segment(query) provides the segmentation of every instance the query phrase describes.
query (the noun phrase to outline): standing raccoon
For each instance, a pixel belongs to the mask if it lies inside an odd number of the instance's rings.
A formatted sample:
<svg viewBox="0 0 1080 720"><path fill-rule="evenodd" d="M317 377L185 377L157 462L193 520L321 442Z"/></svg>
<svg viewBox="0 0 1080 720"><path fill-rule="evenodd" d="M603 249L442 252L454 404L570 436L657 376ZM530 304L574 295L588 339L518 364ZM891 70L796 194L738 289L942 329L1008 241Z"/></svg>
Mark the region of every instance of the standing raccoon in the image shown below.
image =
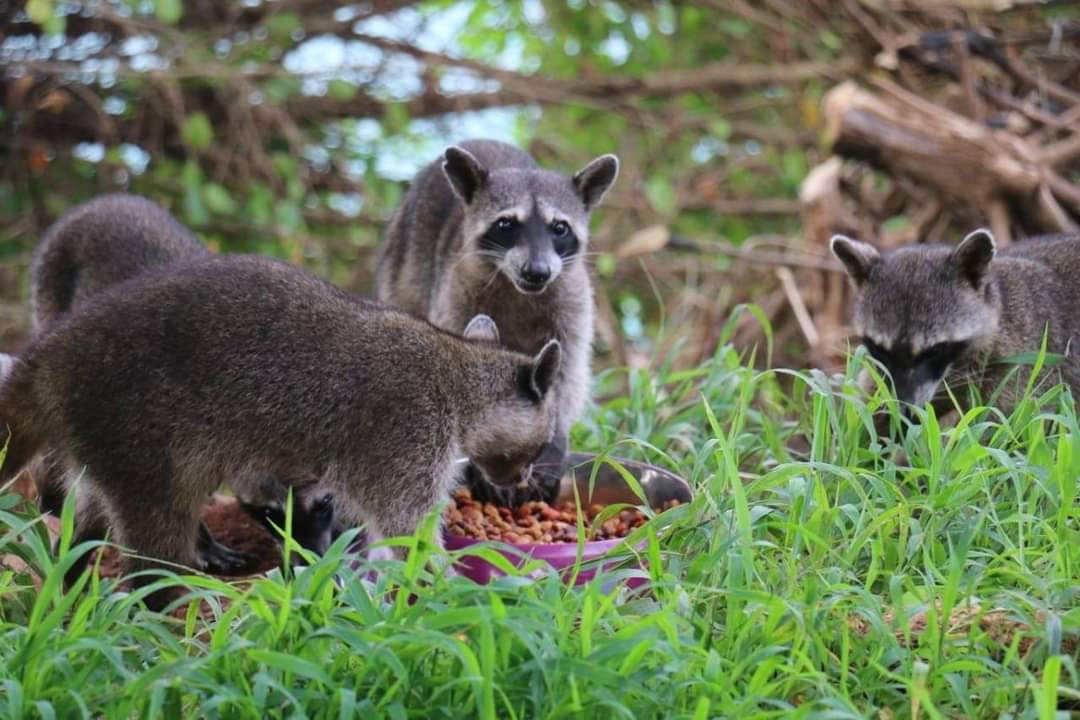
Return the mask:
<svg viewBox="0 0 1080 720"><path fill-rule="evenodd" d="M36 335L73 310L80 308L102 291L138 277L165 271L183 264L212 257L200 240L166 210L146 198L125 194L112 194L93 199L68 211L48 229L35 250L31 264L31 325ZM297 495L294 506L293 537L304 547L322 553L332 539L332 506L329 498ZM66 460L55 453L47 453L33 471L42 510L58 515L65 495L65 475L78 469L66 467ZM243 508L278 537L272 526L284 527L283 505L287 497L287 489L268 480L254 496L241 498ZM252 559L217 542L204 525L200 525L198 566L210 572L228 573L243 569Z"/></svg>
<svg viewBox="0 0 1080 720"><path fill-rule="evenodd" d="M33 253L30 272L31 330L36 334L102 290L140 275L180 262L207 257L209 253L196 236L158 205L142 197L124 194L113 194L97 198L71 209L48 228ZM59 514L65 494L63 459L46 456L33 472L42 511Z"/></svg>
<svg viewBox="0 0 1080 720"><path fill-rule="evenodd" d="M838 235L831 240L831 251L842 262L857 290L853 319L854 329L871 355L887 369L899 400L914 406L941 399L942 380L954 389L973 384L987 400L1017 366L1001 361L1020 353L1040 350L1045 332L1048 352L1064 355L1064 362L1053 369L1080 397L1080 363L1072 347L1080 336L1080 235L1063 235L1032 238L997 253L991 232L981 229L968 234L958 246L915 245L880 254L873 246ZM1001 392L1002 404L1008 409L1016 401L1010 392Z"/></svg>
<svg viewBox="0 0 1080 720"><path fill-rule="evenodd" d="M398 310L353 297L320 278L285 263L254 257L219 257L180 266L163 276L135 280L107 292L37 338L0 388L0 425L12 428L8 461L0 471L0 484L43 446L59 447L87 471L79 489L75 543L99 514L105 515L121 542L136 551L131 569L146 567L150 559L192 565L199 514L208 494L222 482L242 491L271 478L295 488L329 492L347 521L366 522L372 537L409 534L451 489L455 459L464 453L488 482L516 484L531 459L551 437L557 410L550 388L559 371L560 345L551 340L533 357L455 336ZM487 318L468 325L468 336L488 341L495 335ZM157 607L167 598L151 597Z"/></svg>
<svg viewBox="0 0 1080 720"><path fill-rule="evenodd" d="M535 460L532 477L542 497L552 499L564 469L570 427L582 413L590 390L594 307L593 292L585 261L590 216L617 177L618 161L614 155L599 156L571 177L540 168L532 157L507 143L476 139L451 148L419 174L387 228L375 279L377 297L452 332L460 332L476 313L493 317L504 346L531 355L551 339L559 339L565 356L554 388L559 408L555 436Z"/></svg>

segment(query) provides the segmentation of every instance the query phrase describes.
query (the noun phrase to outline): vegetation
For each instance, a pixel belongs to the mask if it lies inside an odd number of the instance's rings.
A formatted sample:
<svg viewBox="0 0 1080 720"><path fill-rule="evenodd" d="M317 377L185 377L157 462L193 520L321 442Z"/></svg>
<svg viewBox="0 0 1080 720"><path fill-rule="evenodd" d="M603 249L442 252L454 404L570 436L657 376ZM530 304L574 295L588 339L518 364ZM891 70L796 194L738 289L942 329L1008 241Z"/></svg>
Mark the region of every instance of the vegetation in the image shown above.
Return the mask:
<svg viewBox="0 0 1080 720"><path fill-rule="evenodd" d="M162 578L193 593L169 615L150 614L112 578L94 574L62 593L63 570L94 545L69 548L73 508L65 509L59 554L52 552L53 529L5 487L0 504L0 717L606 717L1059 718L1080 712L1080 418L1067 389L1031 386L1012 415L979 404L949 425L929 412L913 425L899 417L881 379L868 395L854 381L866 358L847 355L845 281L822 244L837 229L886 246L927 238L945 241L988 221L1014 235L1080 225L1080 22L1069 0L619 1L379 0L348 6L323 0L29 2L0 5L0 351L14 351L26 338L27 271L32 250L47 225L75 202L121 189L160 201L217 251L263 253L308 266L356 292L367 292L380 232L413 173L451 142L483 134L517 142L549 167L570 171L601 152L618 152L622 175L598 214L588 255L598 286L598 401L574 431L573 448L647 460L679 472L697 489L694 502L671 510L632 537L624 567L577 589L553 575L528 580L534 564L487 587L429 571L432 547L416 547L408 562L370 567L348 551L348 537L307 567L236 584L190 574ZM871 152L882 138L860 137L851 109L870 113L886 140L943 128L972 141L977 172L932 173L938 157ZM611 585L646 576L647 593ZM892 438L879 438L874 420L887 414Z"/></svg>
<svg viewBox="0 0 1080 720"><path fill-rule="evenodd" d="M601 152L619 153L621 175L594 224L590 258L599 282L600 364L637 365L655 349L657 326L666 321L692 328L679 361L691 367L714 353L719 327L738 302L758 303L772 320L778 365L840 367L845 340L844 283L823 244L838 230L887 246L923 238L950 241L993 219L997 234L1061 230L1080 221L1080 159L1074 121L1080 111L1080 29L1075 0L906 0L894 3L818 0L615 1L381 0L344 6L330 0L250 0L241 4L170 0L35 1L0 5L0 329L0 350L24 339L29 254L47 225L74 203L111 190L128 189L161 201L216 250L266 253L304 264L359 292L367 292L380 231L414 172L451 142L481 135L517 142L551 168L573 171ZM972 160L950 176L919 149L943 147L937 135L875 157L862 137L847 138L843 108L821 102L847 80L880 97L876 127L894 142L949 127L976 147L949 148L948 157ZM895 88L933 104L949 117L925 116L907 100L896 109ZM799 192L813 169L844 162L814 193ZM741 348L763 340L751 323L734 338ZM900 116L911 126L889 127Z"/></svg>
<svg viewBox="0 0 1080 720"><path fill-rule="evenodd" d="M553 574L533 582L514 574L489 586L427 573L423 547L406 564L390 563L373 576L338 544L328 555L290 578L277 574L241 587L191 575L162 581L186 583L200 600L166 618L146 612L111 579L93 578L71 593L58 592L63 569L84 547L52 557L40 518L15 510L16 497L3 496L0 552L22 557L27 567L0 574L0 713L7 717L591 717L1011 717L1047 720L1080 704L1080 574L1077 479L1080 475L1080 424L1072 397L1060 387L1029 398L1009 417L979 406L946 430L931 414L918 426L893 418L898 440L875 440L872 415L891 405L880 391L864 398L853 382L862 352L843 375L756 371L726 343L713 359L693 371L611 371L604 383L629 385L629 393L598 408L579 430L579 445L661 463L691 478L698 494L691 505L675 508L635 538L642 550L624 569L573 590ZM639 574L637 559L646 565L650 592L611 591L610 580ZM795 389L780 389L782 374Z"/></svg>

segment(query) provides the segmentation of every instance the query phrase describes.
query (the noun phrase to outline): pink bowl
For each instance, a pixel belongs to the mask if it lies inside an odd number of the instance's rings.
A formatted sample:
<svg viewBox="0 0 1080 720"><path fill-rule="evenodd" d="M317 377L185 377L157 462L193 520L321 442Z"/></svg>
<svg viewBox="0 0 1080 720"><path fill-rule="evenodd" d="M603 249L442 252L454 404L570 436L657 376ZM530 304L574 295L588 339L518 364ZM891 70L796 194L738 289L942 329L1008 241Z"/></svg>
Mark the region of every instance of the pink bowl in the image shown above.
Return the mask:
<svg viewBox="0 0 1080 720"><path fill-rule="evenodd" d="M578 555L578 545L574 543L540 543L536 544L494 543L444 533L444 546L448 551L464 550L486 542L518 568L523 566L529 558L543 561L558 570L563 570L563 578L567 581L571 580ZM459 558L455 566L456 571L480 584L486 584L506 573L482 556L465 552ZM599 559L623 543L622 539L599 541L585 541L582 553L582 563ZM577 586L593 579L599 569L607 569L607 565L599 567L583 567L574 579Z"/></svg>
<svg viewBox="0 0 1080 720"><path fill-rule="evenodd" d="M575 579L574 572L578 559L578 543L494 543L443 533L444 545L449 551L462 551L455 566L459 573L481 584L486 584L505 573L482 556L467 552L470 548L484 543L504 556L516 567L522 567L530 558L543 561L560 572L567 583L573 578L576 586L587 582L601 572L626 561L625 557L606 563L595 562L627 542L623 538L585 542L581 552L582 565ZM625 503L637 505L642 501L612 465L604 462L596 469L596 478L591 477L598 456L576 452L570 456L570 468L564 478L554 505L575 499L575 487L583 505ZM690 487L683 479L666 470L649 464L611 457L632 474L641 486L650 506L658 507L674 498L685 504L693 498ZM632 588L645 584L643 577L631 577L626 584ZM630 561L630 567L642 568L641 564Z"/></svg>

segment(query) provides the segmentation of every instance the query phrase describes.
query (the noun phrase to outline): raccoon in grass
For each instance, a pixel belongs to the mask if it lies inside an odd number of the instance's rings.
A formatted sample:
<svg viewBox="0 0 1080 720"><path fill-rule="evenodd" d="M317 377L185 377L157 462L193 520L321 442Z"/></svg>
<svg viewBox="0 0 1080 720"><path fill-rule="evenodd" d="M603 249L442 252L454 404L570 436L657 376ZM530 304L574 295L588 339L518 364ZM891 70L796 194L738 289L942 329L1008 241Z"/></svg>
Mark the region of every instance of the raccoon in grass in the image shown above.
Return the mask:
<svg viewBox="0 0 1080 720"><path fill-rule="evenodd" d="M134 553L128 568L135 571L161 561L189 566L194 562L199 514L209 492L224 482L240 492L271 478L295 489L334 496L335 508L348 522L366 522L370 537L410 534L450 491L456 459L466 455L489 483L514 485L554 430L557 409L551 388L560 370L560 344L553 339L532 357L496 347L491 319L479 318L466 327L464 339L401 311L349 295L319 277L282 262L236 255L183 264L161 276L135 279L97 295L95 300L39 335L0 387L0 425L12 428L7 463L0 470L0 484L43 447L60 448L86 471L78 487L75 542L83 540L107 522ZM155 594L149 601L158 608L170 598Z"/></svg>
<svg viewBox="0 0 1080 720"><path fill-rule="evenodd" d="M554 388L559 407L555 436L535 460L531 487L504 494L503 501L516 502L538 495L545 500L554 499L564 468L570 427L581 414L590 391L594 308L593 292L585 261L590 215L618 176L618 159L612 155L599 156L571 177L540 168L532 157L511 145L491 140L473 140L451 148L419 174L387 228L376 271L377 297L453 332L460 332L472 316L481 313L492 317L499 330L501 343L513 350L533 354L551 338L561 341L565 358ZM480 498L488 497L487 487L469 480Z"/></svg>
<svg viewBox="0 0 1080 720"><path fill-rule="evenodd" d="M209 258L211 254L196 236L159 205L143 197L126 194L111 194L97 198L69 210L46 231L31 260L31 327L36 334L104 290L139 276L165 271L176 265ZM331 498L298 495L295 499L292 529L298 544L320 553L328 547L333 533ZM65 493L65 475L78 470L66 468L66 460L55 453L45 453L31 472L37 485L40 508L59 515ZM198 567L209 572L231 573L249 566L252 559L215 541L206 526L200 526ZM287 497L286 488L267 481L254 496L241 498L243 508L273 532L273 525L284 527L283 507Z"/></svg>
<svg viewBox="0 0 1080 720"><path fill-rule="evenodd" d="M882 254L871 245L838 235L831 239L831 251L843 264L857 291L853 315L854 330L872 357L886 367L898 399L909 406L948 400L942 381L955 391L973 384L985 400L1000 388L1000 402L1006 410L1015 404L1015 394L1001 383L1021 366L1004 361L1019 354L1040 351L1045 334L1048 352L1063 355L1065 359L1051 370L1080 397L1080 362L1073 344L1080 338L1080 235L1039 236L1011 245L997 254L993 235L983 228L968 234L958 246L913 245ZM1026 373L1020 373L1019 382L1026 382Z"/></svg>

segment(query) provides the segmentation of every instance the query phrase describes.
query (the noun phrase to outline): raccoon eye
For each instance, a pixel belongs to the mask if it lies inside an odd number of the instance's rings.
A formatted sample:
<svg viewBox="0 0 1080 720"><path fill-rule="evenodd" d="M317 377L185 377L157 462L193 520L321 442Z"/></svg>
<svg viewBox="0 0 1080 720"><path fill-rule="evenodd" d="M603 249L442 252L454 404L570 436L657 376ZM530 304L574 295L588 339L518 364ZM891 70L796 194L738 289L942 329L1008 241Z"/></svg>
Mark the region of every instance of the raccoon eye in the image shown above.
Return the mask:
<svg viewBox="0 0 1080 720"><path fill-rule="evenodd" d="M515 217L504 216L496 219L482 237L481 243L490 249L502 251L512 249L518 241L521 226Z"/></svg>
<svg viewBox="0 0 1080 720"><path fill-rule="evenodd" d="M550 227L552 233L555 237L560 238L565 237L569 230L568 224L564 221L559 220L552 223Z"/></svg>
<svg viewBox="0 0 1080 720"><path fill-rule="evenodd" d="M920 354L919 360L930 365L939 370L941 370L956 358L964 349L966 343L958 342L943 342L932 346Z"/></svg>
<svg viewBox="0 0 1080 720"><path fill-rule="evenodd" d="M312 507L312 513L321 516L329 515L332 511L332 495L325 495L317 500Z"/></svg>

